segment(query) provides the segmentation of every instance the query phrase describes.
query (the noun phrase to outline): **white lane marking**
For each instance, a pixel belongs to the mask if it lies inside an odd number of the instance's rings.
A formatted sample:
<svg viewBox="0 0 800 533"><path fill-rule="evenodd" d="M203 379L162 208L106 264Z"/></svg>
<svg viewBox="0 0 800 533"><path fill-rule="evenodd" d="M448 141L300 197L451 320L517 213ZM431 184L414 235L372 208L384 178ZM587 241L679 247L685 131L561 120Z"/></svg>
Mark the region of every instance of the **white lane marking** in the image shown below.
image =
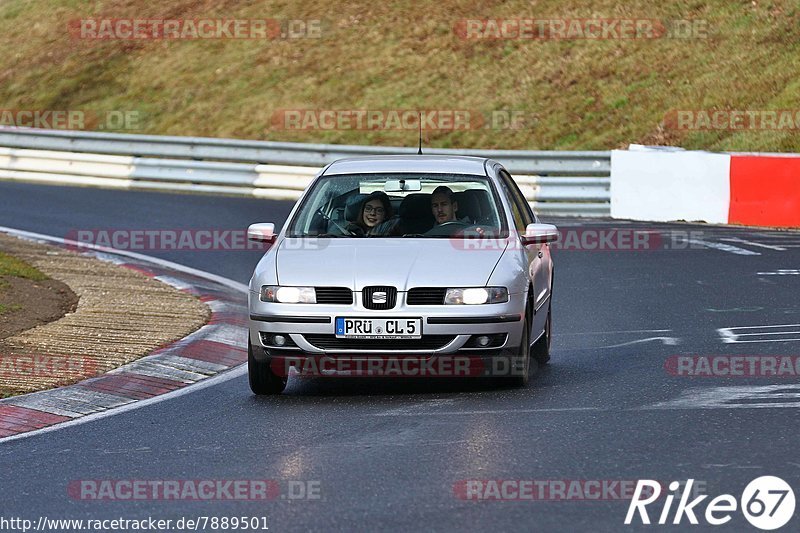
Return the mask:
<svg viewBox="0 0 800 533"><path fill-rule="evenodd" d="M651 337L649 338L636 340L618 344L598 347L599 348L614 348L643 343L661 340L664 345L674 346L680 344L680 339L675 337L663 336L665 337Z"/></svg>
<svg viewBox="0 0 800 533"><path fill-rule="evenodd" d="M49 432L64 429L107 417L113 416L196 392L241 377L247 373L247 366L243 364L229 370L184 387L161 395L127 404L108 410L95 413L40 429L12 436L0 438L0 444L10 441L22 439ZM248 286L227 278L165 260L136 253L80 243L84 247L97 251L124 256L147 262L214 282L245 294L248 292ZM57 237L0 226L0 232L32 239L69 245L79 245L77 242Z"/></svg>
<svg viewBox="0 0 800 533"><path fill-rule="evenodd" d="M793 342L800 341L800 337L796 338L786 339L772 339L750 340L723 340L723 342L728 343L755 343L778 342Z"/></svg>
<svg viewBox="0 0 800 533"><path fill-rule="evenodd" d="M477 415L504 415L524 413L555 412L594 411L604 411L608 408L590 407L566 407L564 408L547 408L513 409L483 410L449 411L428 411L424 412L424 416L447 416L462 415L466 416ZM392 416L420 416L421 412L406 412L400 409L395 412L374 413L373 416L387 417Z"/></svg>
<svg viewBox="0 0 800 533"><path fill-rule="evenodd" d="M784 232L776 231L765 231L750 233L753 235L761 237L788 238L793 238L798 236L798 232L789 230Z"/></svg>
<svg viewBox="0 0 800 533"><path fill-rule="evenodd" d="M800 341L800 324L776 324L767 326L742 326L727 328L718 328L716 333L719 333L720 339L724 344L736 344L766 342L791 342ZM796 338L786 339L774 338L781 335L796 335ZM788 329L788 331L774 331L778 328Z"/></svg>
<svg viewBox="0 0 800 533"><path fill-rule="evenodd" d="M786 384L782 385L750 386L730 386L694 388L683 392L678 398L643 407L642 409L713 409L722 408L726 409L735 408L800 408L800 384ZM769 401L771 400L797 400L795 401Z"/></svg>
<svg viewBox="0 0 800 533"><path fill-rule="evenodd" d="M800 270L786 269L778 269L780 270L769 272L757 272L757 275L800 275Z"/></svg>
<svg viewBox="0 0 800 533"><path fill-rule="evenodd" d="M786 251L786 248L779 246L750 241L736 237L729 237L725 238L721 238L720 240L731 242L737 242L743 244L747 244L753 246L780 251Z"/></svg>
<svg viewBox="0 0 800 533"><path fill-rule="evenodd" d="M760 253L727 244L709 241L705 241L696 239L689 239L688 242L699 246L703 246L714 249L738 255L755 256L760 256Z"/></svg>
<svg viewBox="0 0 800 533"><path fill-rule="evenodd" d="M781 324L777 325L767 325L747 326L743 326L727 328L722 329L731 329L729 330L738 329L764 329L769 328L800 327L800 324Z"/></svg>
<svg viewBox="0 0 800 533"><path fill-rule="evenodd" d="M785 332L770 332L748 333L740 333L736 334L737 337L754 336L759 336L764 335L762 336L779 335L791 335L800 334L800 331L789 331Z"/></svg>
<svg viewBox="0 0 800 533"><path fill-rule="evenodd" d="M721 341L726 344L735 343L752 343L775 342L787 342L800 341L800 324L785 324L779 325L744 326L740 327L718 328L717 331L720 336ZM783 339L774 337L777 335L798 335L798 338ZM775 328L785 328L789 331L774 331ZM757 337L754 339L743 339L743 337Z"/></svg>
<svg viewBox="0 0 800 533"><path fill-rule="evenodd" d="M634 330L612 331L587 332L571 333L559 333L559 336L569 336L592 335L621 334L638 333L663 333L673 331L670 329L655 329L651 330Z"/></svg>
<svg viewBox="0 0 800 533"><path fill-rule="evenodd" d="M751 312L763 310L765 308L758 306L754 306L752 307L739 307L727 309L723 309L707 308L704 310L711 312Z"/></svg>

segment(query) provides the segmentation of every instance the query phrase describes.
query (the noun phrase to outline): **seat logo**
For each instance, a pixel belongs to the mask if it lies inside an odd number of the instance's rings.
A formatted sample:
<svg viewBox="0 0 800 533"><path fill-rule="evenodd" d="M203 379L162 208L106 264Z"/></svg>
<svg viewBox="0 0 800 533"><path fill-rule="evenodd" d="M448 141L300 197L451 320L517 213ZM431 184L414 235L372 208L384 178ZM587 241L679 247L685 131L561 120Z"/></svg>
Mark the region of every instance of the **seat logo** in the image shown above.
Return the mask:
<svg viewBox="0 0 800 533"><path fill-rule="evenodd" d="M385 304L387 301L387 293L384 291L376 291L372 296L372 303L375 304Z"/></svg>

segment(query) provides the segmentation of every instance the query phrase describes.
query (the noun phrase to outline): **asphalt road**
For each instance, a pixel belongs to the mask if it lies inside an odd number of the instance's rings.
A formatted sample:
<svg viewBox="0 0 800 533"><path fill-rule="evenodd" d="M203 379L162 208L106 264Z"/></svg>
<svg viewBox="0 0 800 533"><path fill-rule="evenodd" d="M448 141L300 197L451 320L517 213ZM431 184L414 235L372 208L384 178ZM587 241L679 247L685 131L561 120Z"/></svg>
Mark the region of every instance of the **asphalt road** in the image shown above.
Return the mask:
<svg viewBox="0 0 800 533"><path fill-rule="evenodd" d="M749 229L566 219L554 221L580 241L617 228L618 235L649 231L651 249L586 250L579 245L555 250L554 334L552 360L524 390L504 389L485 382L342 379L292 380L283 396L259 399L250 393L245 375L140 409L76 426L0 445L0 517L168 519L203 516L264 516L271 531L476 530L621 531L629 501L611 499L603 501L463 501L453 489L462 480L698 480L707 493L740 495L749 481L763 475L778 475L800 490L800 461L797 457L800 383L799 377L689 377L672 375L664 365L674 355L798 355L800 328L759 328L765 326L800 324L800 276L788 271L800 268L800 234ZM259 221L283 222L291 206L284 202L1 183L0 224L62 237L78 229L240 229ZM67 487L77 480L204 480L277 479L283 494L272 501L88 501L72 498ZM144 251L154 255L246 283L260 253L249 251ZM319 489L319 500L292 500L287 494L289 479ZM727 525L703 528L740 532L750 526L738 511ZM794 517L785 530L797 530L800 520ZM676 526L649 526L649 530L677 530ZM662 504L649 513L657 521ZM684 247L688 231L695 243Z"/></svg>

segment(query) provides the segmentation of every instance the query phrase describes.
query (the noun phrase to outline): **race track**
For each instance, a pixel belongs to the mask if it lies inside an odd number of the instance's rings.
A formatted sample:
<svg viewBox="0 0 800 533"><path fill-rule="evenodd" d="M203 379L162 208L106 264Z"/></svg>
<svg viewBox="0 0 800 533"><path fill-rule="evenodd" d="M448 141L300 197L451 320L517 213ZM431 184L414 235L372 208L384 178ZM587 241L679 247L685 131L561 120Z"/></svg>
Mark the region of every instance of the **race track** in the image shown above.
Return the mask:
<svg viewBox="0 0 800 533"><path fill-rule="evenodd" d="M665 368L675 355L797 355L800 342L800 233L701 225L547 219L580 236L609 230L651 232L654 249L616 250L556 249L555 264L553 358L525 390L505 389L470 380L292 379L282 397L253 397L244 375L175 398L85 424L0 444L2 515L29 518L177 518L204 516L265 516L271 531L471 530L622 531L628 501L465 501L457 496L460 480L674 480L699 479L709 494L739 494L752 478L772 474L800 487L799 431L800 377L691 377L674 375ZM61 237L79 229L241 229L254 222L283 223L292 205L286 202L1 183L0 188L0 225ZM310 501L278 497L271 501L83 501L67 492L71 482L78 480L239 480L254 479L317 481L322 499ZM260 254L252 251L143 251L149 254L246 283ZM748 525L740 514L717 531L739 531Z"/></svg>

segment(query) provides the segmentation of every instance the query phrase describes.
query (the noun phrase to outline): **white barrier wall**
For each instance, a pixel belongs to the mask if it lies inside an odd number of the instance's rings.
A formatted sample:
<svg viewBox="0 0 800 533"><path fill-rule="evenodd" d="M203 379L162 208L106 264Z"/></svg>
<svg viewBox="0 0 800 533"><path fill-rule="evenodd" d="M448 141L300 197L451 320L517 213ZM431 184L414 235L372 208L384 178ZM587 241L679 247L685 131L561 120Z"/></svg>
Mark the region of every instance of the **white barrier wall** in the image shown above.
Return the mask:
<svg viewBox="0 0 800 533"><path fill-rule="evenodd" d="M709 223L728 223L730 202L730 155L688 151L614 150L611 157L611 217L651 221L701 221Z"/></svg>

